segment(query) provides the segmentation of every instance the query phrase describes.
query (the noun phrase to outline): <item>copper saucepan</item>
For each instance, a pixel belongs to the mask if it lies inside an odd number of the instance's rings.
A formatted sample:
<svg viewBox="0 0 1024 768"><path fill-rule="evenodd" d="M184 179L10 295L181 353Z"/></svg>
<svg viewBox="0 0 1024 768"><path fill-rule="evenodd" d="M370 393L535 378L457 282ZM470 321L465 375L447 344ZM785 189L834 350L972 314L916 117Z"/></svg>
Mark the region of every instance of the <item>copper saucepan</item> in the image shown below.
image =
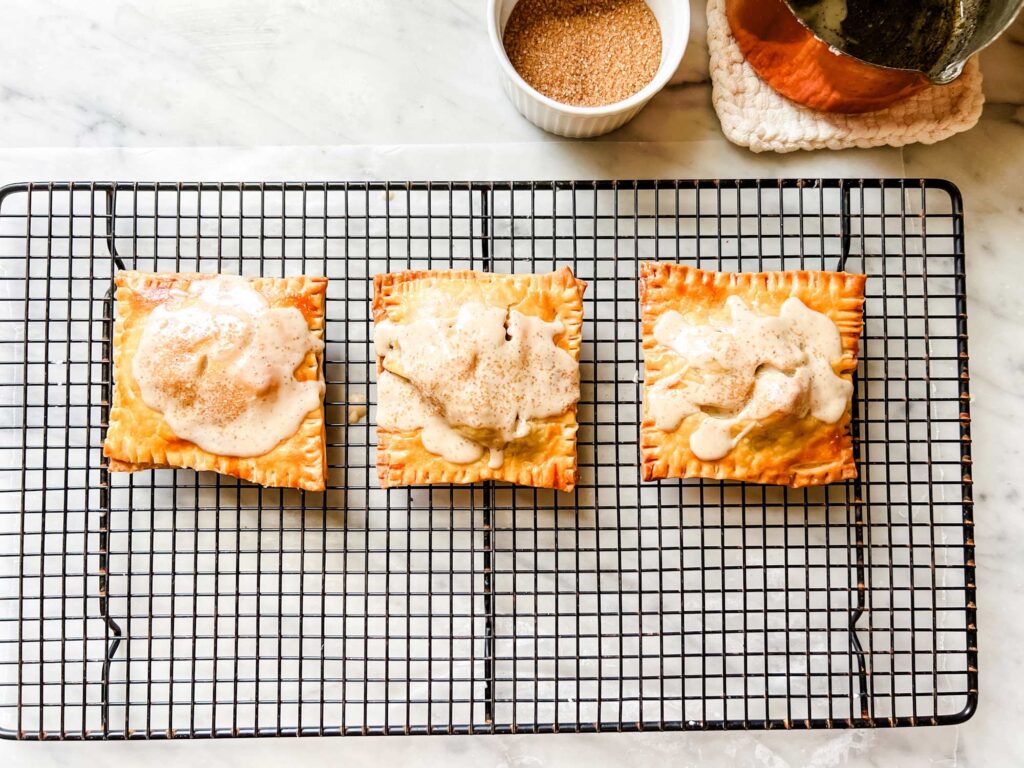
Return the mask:
<svg viewBox="0 0 1024 768"><path fill-rule="evenodd" d="M1011 23L1024 4L1024 0L961 0L960 18L946 46L936 61L904 68L882 66L851 54L833 39L831 44L817 35L797 14L791 0L726 0L726 11L731 28L741 50L761 78L789 99L814 109L832 112L857 113L882 109L932 84L946 84L959 77L968 58L995 40ZM892 0L896 5L907 0Z"/></svg>

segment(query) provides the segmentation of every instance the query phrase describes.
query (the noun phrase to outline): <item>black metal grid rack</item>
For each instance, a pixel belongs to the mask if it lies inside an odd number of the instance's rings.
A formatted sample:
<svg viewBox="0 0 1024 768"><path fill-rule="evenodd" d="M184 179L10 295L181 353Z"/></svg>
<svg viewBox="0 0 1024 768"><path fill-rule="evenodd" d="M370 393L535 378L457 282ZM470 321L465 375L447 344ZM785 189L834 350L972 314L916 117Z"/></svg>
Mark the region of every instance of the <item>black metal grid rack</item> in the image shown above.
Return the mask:
<svg viewBox="0 0 1024 768"><path fill-rule="evenodd" d="M0 723L7 737L84 739L307 734L458 733L886 726L954 723L970 717L977 699L977 668L962 206L956 189L942 181L878 180L275 184L18 184L0 191ZM844 269L868 274L865 330L854 407L859 480L806 491L700 480L641 484L637 469L638 406L641 396L636 274L639 259L669 259L725 270ZM573 495L488 484L381 491L376 485L369 277L380 271L419 267L541 272L566 264L588 282L579 441L581 483ZM323 274L329 277L326 366L330 488L324 495L261 489L217 475L165 470L111 477L100 451L111 390L111 277L119 267L274 275ZM350 421L349 407L369 404L369 418Z"/></svg>

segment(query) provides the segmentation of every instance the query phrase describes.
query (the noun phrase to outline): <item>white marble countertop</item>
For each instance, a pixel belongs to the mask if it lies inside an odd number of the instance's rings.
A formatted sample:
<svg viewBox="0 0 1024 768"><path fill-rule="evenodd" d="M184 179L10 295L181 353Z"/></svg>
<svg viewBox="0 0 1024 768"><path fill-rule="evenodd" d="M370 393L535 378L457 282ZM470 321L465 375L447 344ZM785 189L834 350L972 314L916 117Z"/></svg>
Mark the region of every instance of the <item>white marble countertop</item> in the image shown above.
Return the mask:
<svg viewBox="0 0 1024 768"><path fill-rule="evenodd" d="M988 105L977 128L937 146L758 157L723 141L711 105L705 58L698 36L677 79L627 128L597 141L569 142L544 134L522 119L501 94L484 28L484 0L195 0L80 3L73 0L14 0L3 7L0 82L0 182L51 179L390 179L822 176L941 176L958 184L966 202L978 561L981 701L977 716L960 727L876 732L399 738L97 745L0 743L0 761L11 766L162 763L213 766L413 764L467 766L617 765L659 763L675 766L1012 766L1024 752L1021 644L1024 616L1017 606L1024 581L1018 558L1024 547L1021 423L1024 417L1024 355L1013 337L1024 330L1024 261L1024 22L982 56Z"/></svg>

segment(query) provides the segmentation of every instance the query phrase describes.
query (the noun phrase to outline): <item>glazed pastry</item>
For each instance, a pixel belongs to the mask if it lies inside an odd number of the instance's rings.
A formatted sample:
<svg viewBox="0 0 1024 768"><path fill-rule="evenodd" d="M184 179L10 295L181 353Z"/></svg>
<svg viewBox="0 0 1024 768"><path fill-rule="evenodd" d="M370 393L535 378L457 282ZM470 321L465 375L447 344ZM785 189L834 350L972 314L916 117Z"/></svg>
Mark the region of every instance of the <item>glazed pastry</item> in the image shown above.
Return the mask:
<svg viewBox="0 0 1024 768"><path fill-rule="evenodd" d="M544 275L506 275L468 271L413 271L376 275L373 307L377 361L378 474L383 487L501 480L528 486L572 490L576 481L576 410L579 397L579 361L585 285L566 268Z"/></svg>
<svg viewBox="0 0 1024 768"><path fill-rule="evenodd" d="M326 278L307 277L266 278L125 271L116 276L116 319L114 329L115 388L104 452L112 472L129 472L153 468L187 468L213 471L264 485L323 491L327 466L323 400L322 359Z"/></svg>
<svg viewBox="0 0 1024 768"><path fill-rule="evenodd" d="M850 434L852 379L863 322L864 276L844 273L800 271L765 273L715 273L677 264L642 262L639 269L645 375L641 447L642 473L644 480L699 477L794 486L821 485L857 476Z"/></svg>

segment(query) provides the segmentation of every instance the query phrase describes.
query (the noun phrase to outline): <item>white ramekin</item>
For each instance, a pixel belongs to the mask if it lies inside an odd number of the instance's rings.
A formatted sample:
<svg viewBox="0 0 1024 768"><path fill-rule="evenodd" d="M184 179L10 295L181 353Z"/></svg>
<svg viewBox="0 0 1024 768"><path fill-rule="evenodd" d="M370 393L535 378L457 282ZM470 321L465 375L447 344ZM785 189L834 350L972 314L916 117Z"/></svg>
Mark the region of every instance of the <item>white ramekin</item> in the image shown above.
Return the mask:
<svg viewBox="0 0 1024 768"><path fill-rule="evenodd" d="M511 64L505 52L502 41L505 27L512 10L518 0L488 0L488 31L498 61L504 88L511 101L521 114L537 126L551 133L573 138L593 137L617 129L633 118L667 83L679 66L687 45L690 23L688 0L647 0L661 28L662 40L662 57L660 66L651 82L639 92L622 101L599 107L581 107L562 104L541 94L524 81Z"/></svg>

